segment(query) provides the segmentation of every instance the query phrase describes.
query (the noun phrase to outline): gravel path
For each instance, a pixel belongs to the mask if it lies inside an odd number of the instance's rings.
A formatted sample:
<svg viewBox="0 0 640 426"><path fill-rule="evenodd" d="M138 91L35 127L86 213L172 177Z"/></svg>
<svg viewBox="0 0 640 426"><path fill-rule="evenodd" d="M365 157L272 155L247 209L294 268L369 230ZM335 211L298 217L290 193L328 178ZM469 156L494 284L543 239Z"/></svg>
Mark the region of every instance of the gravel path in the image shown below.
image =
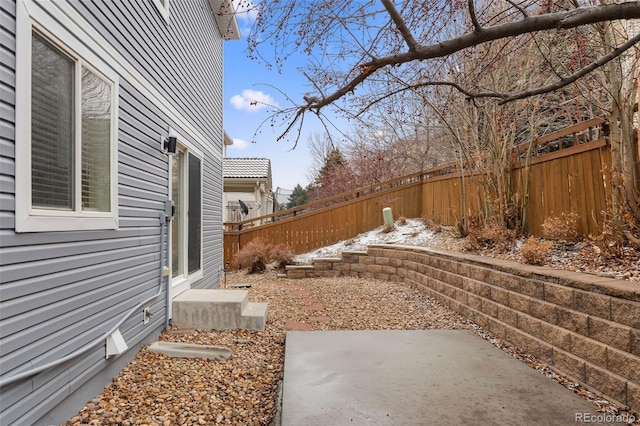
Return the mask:
<svg viewBox="0 0 640 426"><path fill-rule="evenodd" d="M601 411L615 413L618 408L559 376L527 355L493 337L474 324L423 294L402 284L356 278L326 278L297 280L277 279L272 272L262 275L246 275L240 271L227 275L227 285L234 283L250 283L249 298L250 302L269 302L267 329L263 332L240 330L216 331L200 331L175 328L164 332L159 340L224 346L234 351L230 360L221 363L200 359L179 359L149 352L144 348L99 396L88 402L81 412L68 421L67 425L210 425L214 424L259 425L273 425L277 415L278 392L283 375L285 334L287 330L470 329L547 375L597 404Z"/></svg>

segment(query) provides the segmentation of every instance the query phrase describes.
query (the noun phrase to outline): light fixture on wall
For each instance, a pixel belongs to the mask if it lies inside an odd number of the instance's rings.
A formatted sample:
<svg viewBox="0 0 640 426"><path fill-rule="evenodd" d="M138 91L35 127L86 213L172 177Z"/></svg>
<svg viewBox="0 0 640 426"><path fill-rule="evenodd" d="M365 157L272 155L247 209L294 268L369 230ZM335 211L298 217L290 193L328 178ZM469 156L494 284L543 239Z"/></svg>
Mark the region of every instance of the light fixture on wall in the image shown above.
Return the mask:
<svg viewBox="0 0 640 426"><path fill-rule="evenodd" d="M175 136L167 136L169 137L163 139L162 148L163 153L174 154L176 153L177 147L177 137Z"/></svg>

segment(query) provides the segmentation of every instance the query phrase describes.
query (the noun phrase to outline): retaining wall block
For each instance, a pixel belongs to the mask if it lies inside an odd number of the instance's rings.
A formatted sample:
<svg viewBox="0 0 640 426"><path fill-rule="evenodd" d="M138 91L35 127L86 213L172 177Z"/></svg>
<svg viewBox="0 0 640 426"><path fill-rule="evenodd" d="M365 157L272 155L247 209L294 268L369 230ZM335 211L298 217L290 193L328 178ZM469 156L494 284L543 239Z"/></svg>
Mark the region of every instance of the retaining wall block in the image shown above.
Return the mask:
<svg viewBox="0 0 640 426"><path fill-rule="evenodd" d="M624 378L591 364L587 362L585 366L586 376L585 382L599 391L608 397L613 398L614 400L622 405L626 405L627 399L627 382Z"/></svg>
<svg viewBox="0 0 640 426"><path fill-rule="evenodd" d="M574 292L574 304L573 308L578 311L597 316L608 320L611 316L611 297L608 296L576 289Z"/></svg>
<svg viewBox="0 0 640 426"><path fill-rule="evenodd" d="M531 297L510 291L508 301L508 306L513 309L520 312L528 314L530 310L531 301Z"/></svg>
<svg viewBox="0 0 640 426"><path fill-rule="evenodd" d="M631 327L626 326L592 316L589 316L589 337L606 344L625 351L627 352L631 352Z"/></svg>
<svg viewBox="0 0 640 426"><path fill-rule="evenodd" d="M539 338L542 336L541 329L541 320L522 313L518 313L518 323L517 327L521 330L534 336Z"/></svg>
<svg viewBox="0 0 640 426"><path fill-rule="evenodd" d="M468 297L469 293L463 290L455 288L454 293L454 299L464 304L468 304Z"/></svg>
<svg viewBox="0 0 640 426"><path fill-rule="evenodd" d="M339 263L334 265L334 268L339 271L345 272L350 271L351 265L352 264L346 263Z"/></svg>
<svg viewBox="0 0 640 426"><path fill-rule="evenodd" d="M359 263L357 264L351 264L351 266L350 271L355 272L359 274L364 272L367 270L367 266L368 265Z"/></svg>
<svg viewBox="0 0 640 426"><path fill-rule="evenodd" d="M334 262L330 260L326 259L321 260L317 259L313 259L313 265L315 270L329 270L333 269L334 265Z"/></svg>
<svg viewBox="0 0 640 426"><path fill-rule="evenodd" d="M498 318L498 310L499 306L497 303L493 302L492 301L485 298L482 299L481 307L481 311L486 314L493 318Z"/></svg>
<svg viewBox="0 0 640 426"><path fill-rule="evenodd" d="M532 279L523 278L519 277L519 292L528 296L540 299L544 299L544 284L543 282Z"/></svg>
<svg viewBox="0 0 640 426"><path fill-rule="evenodd" d="M294 279L300 279L305 278L305 270L299 269L291 269L286 271L287 275L287 278Z"/></svg>
<svg viewBox="0 0 640 426"><path fill-rule="evenodd" d="M497 283L493 280L489 281L484 279L488 277L486 277L486 269L475 265L469 265L468 269L467 274L468 277L477 281L481 281L490 283L495 285Z"/></svg>
<svg viewBox="0 0 640 426"><path fill-rule="evenodd" d="M550 303L563 306L567 308L572 308L573 306L574 291L572 288L561 285L545 282L544 285L544 300Z"/></svg>
<svg viewBox="0 0 640 426"><path fill-rule="evenodd" d="M484 322L483 328L489 331L494 335L501 339L506 339L506 324L505 324L497 319L488 315L482 313L478 313L478 318L482 317Z"/></svg>
<svg viewBox="0 0 640 426"><path fill-rule="evenodd" d="M488 299L491 297L491 286L483 282L480 282L473 280L467 278L466 280L467 284L473 293L481 297Z"/></svg>
<svg viewBox="0 0 640 426"><path fill-rule="evenodd" d="M575 379L584 383L586 379L586 373L585 368L586 362L582 359L574 355L554 347L553 354L553 361L552 365L571 376Z"/></svg>
<svg viewBox="0 0 640 426"><path fill-rule="evenodd" d="M587 337L589 333L588 316L589 315L561 307L556 307L557 321L557 325Z"/></svg>
<svg viewBox="0 0 640 426"><path fill-rule="evenodd" d="M371 265L375 264L375 257L367 256L360 256L359 259L359 264L367 265Z"/></svg>
<svg viewBox="0 0 640 426"><path fill-rule="evenodd" d="M501 321L505 323L514 327L517 327L518 313L512 309L511 309L506 306L502 305L498 305L497 318Z"/></svg>
<svg viewBox="0 0 640 426"><path fill-rule="evenodd" d="M341 259L342 257L342 262L349 263L359 263L359 258L363 256L367 256L367 252L351 251L344 251L346 252L342 252Z"/></svg>
<svg viewBox="0 0 640 426"><path fill-rule="evenodd" d="M553 346L516 328L506 325L506 333L505 340L532 354L541 361L551 364L553 360Z"/></svg>
<svg viewBox="0 0 640 426"><path fill-rule="evenodd" d="M640 356L640 329L633 328L632 330L631 328L631 353L637 356Z"/></svg>
<svg viewBox="0 0 640 426"><path fill-rule="evenodd" d="M506 289L511 291L521 293L521 277L516 276L502 272L494 271L494 273L497 277L496 281L499 286ZM490 283L492 281L484 281Z"/></svg>
<svg viewBox="0 0 640 426"><path fill-rule="evenodd" d="M574 333L571 336L571 353L591 363L606 368L607 362L607 346L604 344Z"/></svg>
<svg viewBox="0 0 640 426"><path fill-rule="evenodd" d="M571 332L563 328L543 321L540 328L541 338L551 344L565 351L569 352L571 349Z"/></svg>
<svg viewBox="0 0 640 426"><path fill-rule="evenodd" d="M470 307L479 311L481 310L482 302L482 298L478 296L472 294L468 294L468 303Z"/></svg>
<svg viewBox="0 0 640 426"><path fill-rule="evenodd" d="M608 347L607 350L607 361L606 368L612 372L635 382L640 385L640 358L631 354L614 348Z"/></svg>
<svg viewBox="0 0 640 426"><path fill-rule="evenodd" d="M491 286L490 291L490 299L497 303L505 306L509 306L509 291L503 289L495 286Z"/></svg>
<svg viewBox="0 0 640 426"><path fill-rule="evenodd" d="M532 316L553 324L557 324L556 311L556 305L537 299L533 299L530 303L529 312Z"/></svg>
<svg viewBox="0 0 640 426"><path fill-rule="evenodd" d="M615 322L623 324L636 329L640 330L640 303L616 298L611 298L611 319Z"/></svg>
<svg viewBox="0 0 640 426"><path fill-rule="evenodd" d="M627 397L626 406L633 407L637 410L640 405L640 385L636 384L632 382L627 382Z"/></svg>

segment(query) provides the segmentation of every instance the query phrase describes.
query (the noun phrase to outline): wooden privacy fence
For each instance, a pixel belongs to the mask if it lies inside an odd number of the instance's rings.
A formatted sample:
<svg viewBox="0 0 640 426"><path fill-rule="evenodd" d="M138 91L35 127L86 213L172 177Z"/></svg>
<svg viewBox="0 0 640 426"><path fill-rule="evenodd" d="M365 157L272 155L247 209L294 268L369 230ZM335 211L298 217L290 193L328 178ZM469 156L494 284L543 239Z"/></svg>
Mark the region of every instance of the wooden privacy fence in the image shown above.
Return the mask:
<svg viewBox="0 0 640 426"><path fill-rule="evenodd" d="M242 222L225 223L224 242L224 262L233 262L234 255L251 240L261 237L273 244L284 244L292 248L295 253L301 253L344 240L383 225L382 209L390 206L395 217L403 216L408 218L423 217L434 218L443 225L452 226L465 214L480 211L483 197L482 174L466 172L458 163L449 163L428 170L366 187L311 203ZM526 220L524 230L533 235L540 235L540 227L547 218L567 213L577 213L579 229L583 234L599 234L602 221L601 212L605 210L610 194L608 167L611 163L611 154L603 131L604 119L597 118L567 128L514 148L512 167L509 174L511 192L518 195L523 203Z"/></svg>

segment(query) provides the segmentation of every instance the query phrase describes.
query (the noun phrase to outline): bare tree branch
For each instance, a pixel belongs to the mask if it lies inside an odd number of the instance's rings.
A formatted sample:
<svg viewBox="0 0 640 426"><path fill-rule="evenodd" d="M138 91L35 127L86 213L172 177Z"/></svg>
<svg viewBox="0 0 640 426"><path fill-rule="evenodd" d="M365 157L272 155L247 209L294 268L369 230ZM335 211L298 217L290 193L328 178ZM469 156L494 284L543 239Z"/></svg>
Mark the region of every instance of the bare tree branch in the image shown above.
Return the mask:
<svg viewBox="0 0 640 426"><path fill-rule="evenodd" d="M474 26L474 33L480 33L483 29L483 28L478 21L473 0L468 0L468 8L473 26Z"/></svg>
<svg viewBox="0 0 640 426"><path fill-rule="evenodd" d="M398 11L393 3L389 0L381 0L381 1L395 25L400 32L404 39L407 44L409 51L414 51L419 45L406 25L403 18Z"/></svg>
<svg viewBox="0 0 640 426"><path fill-rule="evenodd" d="M640 41L640 33L635 36L613 50L608 54L586 66L576 72L549 85L542 87L513 94L494 92L474 92L466 89L458 83L446 81L430 81L406 86L388 93L371 103L371 105L384 99L405 91L428 86L447 86L452 87L470 99L491 98L497 98L502 99L497 103L501 105L510 102L541 94L548 93L564 87L576 81L601 66L612 60L627 50Z"/></svg>
<svg viewBox="0 0 640 426"><path fill-rule="evenodd" d="M510 4L520 12L523 16L525 18L529 16L525 9L513 1L512 0L508 0L506 1ZM579 7L577 4L576 7Z"/></svg>
<svg viewBox="0 0 640 426"><path fill-rule="evenodd" d="M418 47L407 52L377 58L359 65L360 71L358 75L336 90L333 94L323 97L317 102L301 107L308 109L318 110L334 102L353 91L363 82L376 71L387 66L394 66L414 61L432 59L447 56L467 48L488 42L521 35L533 32L554 29L568 29L609 20L636 19L640 18L640 1L579 8L572 10L536 16L530 16L518 21L500 24L483 28L482 32L470 32L462 35L439 43Z"/></svg>
<svg viewBox="0 0 640 426"><path fill-rule="evenodd" d="M638 34L613 50L608 54L570 75L550 85L543 87L526 91L516 94L508 96L501 95L497 97L504 98L498 103L501 104L557 90L574 82L601 66L612 60L628 49L640 41L640 32Z"/></svg>

